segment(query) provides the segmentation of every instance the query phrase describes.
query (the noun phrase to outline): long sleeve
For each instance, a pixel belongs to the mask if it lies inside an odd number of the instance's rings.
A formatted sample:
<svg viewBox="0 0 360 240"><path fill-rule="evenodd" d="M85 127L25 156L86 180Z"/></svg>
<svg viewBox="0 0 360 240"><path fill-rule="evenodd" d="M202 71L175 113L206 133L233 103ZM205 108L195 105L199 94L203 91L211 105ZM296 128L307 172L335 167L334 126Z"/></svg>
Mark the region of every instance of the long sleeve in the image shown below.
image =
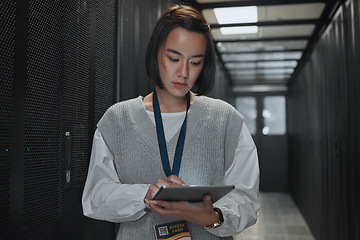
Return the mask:
<svg viewBox="0 0 360 240"><path fill-rule="evenodd" d="M149 184L123 184L120 182L115 169L113 161L114 158L104 141L99 131L96 129L94 136L93 144L89 168L88 174L83 193L82 200L83 211L84 215L94 219L110 221L111 222L124 222L137 220L146 214L143 200L149 187Z"/></svg>
<svg viewBox="0 0 360 240"><path fill-rule="evenodd" d="M215 235L223 237L238 234L247 227L255 223L257 219L257 212L260 208L259 189L259 170L257 153L255 145L249 132L245 124L244 124L240 134L235 154L235 158L232 164L226 172L223 185L234 185L235 189L227 195L215 203L214 205L222 210L224 217L224 224L218 228L214 229L208 229L209 232Z"/></svg>

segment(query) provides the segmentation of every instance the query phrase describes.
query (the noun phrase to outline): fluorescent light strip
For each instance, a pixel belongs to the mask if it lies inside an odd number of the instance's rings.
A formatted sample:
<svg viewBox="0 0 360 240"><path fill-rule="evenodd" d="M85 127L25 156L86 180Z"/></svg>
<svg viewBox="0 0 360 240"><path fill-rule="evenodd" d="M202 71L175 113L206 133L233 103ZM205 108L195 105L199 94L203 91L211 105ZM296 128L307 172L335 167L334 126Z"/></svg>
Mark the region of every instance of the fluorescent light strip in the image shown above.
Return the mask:
<svg viewBox="0 0 360 240"><path fill-rule="evenodd" d="M287 91L288 89L286 85L253 85L251 86L237 86L233 87L233 91L236 92L279 92Z"/></svg>
<svg viewBox="0 0 360 240"><path fill-rule="evenodd" d="M220 28L220 30L221 34L225 35L236 34L254 34L258 32L258 27L256 26L247 26L245 27L224 27Z"/></svg>
<svg viewBox="0 0 360 240"><path fill-rule="evenodd" d="M240 23L244 23L257 22L258 20L257 7L255 6L249 6L247 7L238 7L218 8L214 8L214 12L218 22L220 24Z"/></svg>
<svg viewBox="0 0 360 240"><path fill-rule="evenodd" d="M214 13L216 17L219 24L243 23L258 22L257 6L250 6L248 7L241 7L219 8L214 8ZM258 26L247 26L245 27L224 27L220 28L220 32L224 35L237 34L253 34L258 33Z"/></svg>

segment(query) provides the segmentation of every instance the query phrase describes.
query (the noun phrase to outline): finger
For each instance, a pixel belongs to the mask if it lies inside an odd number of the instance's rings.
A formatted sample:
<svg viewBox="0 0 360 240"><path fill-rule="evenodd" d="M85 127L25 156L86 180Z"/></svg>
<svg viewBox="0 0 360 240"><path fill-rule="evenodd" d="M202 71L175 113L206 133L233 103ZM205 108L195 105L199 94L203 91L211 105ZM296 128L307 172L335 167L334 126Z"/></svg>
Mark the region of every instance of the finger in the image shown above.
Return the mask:
<svg viewBox="0 0 360 240"><path fill-rule="evenodd" d="M149 200L149 204L151 211L157 214L164 216L170 216L175 217L179 215L179 210L176 208L174 208L170 205L173 205L169 202L163 201L155 201L151 200L150 202Z"/></svg>
<svg viewBox="0 0 360 240"><path fill-rule="evenodd" d="M204 204L207 209L213 209L213 204L211 198L211 196L209 195L205 195L203 199Z"/></svg>
<svg viewBox="0 0 360 240"><path fill-rule="evenodd" d="M150 200L151 198L151 193L149 188L144 198L145 201L145 199Z"/></svg>
<svg viewBox="0 0 360 240"><path fill-rule="evenodd" d="M172 204L172 202L163 201L159 200L151 200L150 203L155 206L160 207L163 209L165 208L168 209L173 209Z"/></svg>
<svg viewBox="0 0 360 240"><path fill-rule="evenodd" d="M166 208L166 209L170 209L172 208L171 206L171 202L164 201L158 200L151 200L150 202L152 207L153 206L159 207L163 209Z"/></svg>
<svg viewBox="0 0 360 240"><path fill-rule="evenodd" d="M186 184L180 179L180 178L175 175L170 175L169 177L165 178L167 181L172 183L178 185L182 186Z"/></svg>
<svg viewBox="0 0 360 240"><path fill-rule="evenodd" d="M150 193L150 199L152 199L158 191L160 189L155 185L150 185L149 189Z"/></svg>
<svg viewBox="0 0 360 240"><path fill-rule="evenodd" d="M155 184L158 188L159 188L163 186L169 186L170 184L170 182L165 179L158 179Z"/></svg>
<svg viewBox="0 0 360 240"><path fill-rule="evenodd" d="M144 199L144 203L145 203L147 209L150 209L150 207L149 203L151 198L151 194L150 189L149 189L146 194Z"/></svg>

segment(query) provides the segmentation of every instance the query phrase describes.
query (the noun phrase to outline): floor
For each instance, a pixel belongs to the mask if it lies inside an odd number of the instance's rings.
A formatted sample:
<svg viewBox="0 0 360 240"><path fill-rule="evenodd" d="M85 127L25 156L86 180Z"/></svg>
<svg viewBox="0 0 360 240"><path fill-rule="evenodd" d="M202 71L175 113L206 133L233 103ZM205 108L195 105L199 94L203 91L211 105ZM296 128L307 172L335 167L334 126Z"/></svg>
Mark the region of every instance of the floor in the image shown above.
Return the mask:
<svg viewBox="0 0 360 240"><path fill-rule="evenodd" d="M243 231L242 233L234 237L234 240L315 240L302 216L293 201L290 195L286 193L261 193L261 208L258 213L258 220L256 224Z"/></svg>

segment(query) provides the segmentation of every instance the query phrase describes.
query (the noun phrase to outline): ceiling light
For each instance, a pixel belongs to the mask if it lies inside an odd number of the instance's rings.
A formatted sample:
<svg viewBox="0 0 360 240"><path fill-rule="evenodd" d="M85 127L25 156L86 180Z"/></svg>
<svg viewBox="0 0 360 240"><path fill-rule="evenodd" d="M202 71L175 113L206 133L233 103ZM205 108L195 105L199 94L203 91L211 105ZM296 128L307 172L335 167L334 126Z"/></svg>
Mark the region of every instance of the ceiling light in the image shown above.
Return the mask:
<svg viewBox="0 0 360 240"><path fill-rule="evenodd" d="M258 20L257 7L255 6L251 6L247 7L238 7L218 8L214 8L214 12L216 17L219 24L243 23L257 22Z"/></svg>
<svg viewBox="0 0 360 240"><path fill-rule="evenodd" d="M220 30L221 34L225 35L234 34L246 34L257 33L258 31L258 27L256 26L248 26L244 27L224 27L220 28Z"/></svg>

